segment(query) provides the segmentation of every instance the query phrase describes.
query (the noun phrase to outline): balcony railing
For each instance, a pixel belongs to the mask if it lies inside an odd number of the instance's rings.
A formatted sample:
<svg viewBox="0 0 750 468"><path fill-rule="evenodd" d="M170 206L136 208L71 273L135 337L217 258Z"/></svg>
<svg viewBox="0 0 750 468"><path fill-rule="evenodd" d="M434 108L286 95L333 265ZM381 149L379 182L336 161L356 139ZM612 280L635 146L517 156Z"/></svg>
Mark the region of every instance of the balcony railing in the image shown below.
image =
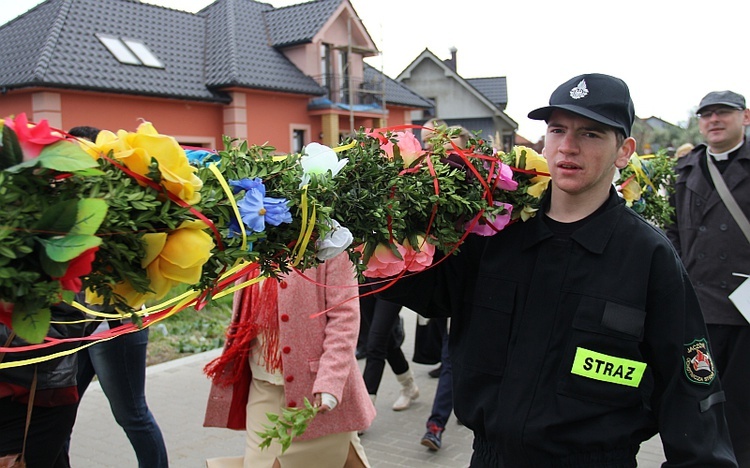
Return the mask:
<svg viewBox="0 0 750 468"><path fill-rule="evenodd" d="M327 90L326 96L315 98L311 101L310 106L314 107L337 106L350 108L354 108L362 106L375 109L383 106L384 100L384 84L383 79L369 80L349 78L335 74L326 74L312 77Z"/></svg>

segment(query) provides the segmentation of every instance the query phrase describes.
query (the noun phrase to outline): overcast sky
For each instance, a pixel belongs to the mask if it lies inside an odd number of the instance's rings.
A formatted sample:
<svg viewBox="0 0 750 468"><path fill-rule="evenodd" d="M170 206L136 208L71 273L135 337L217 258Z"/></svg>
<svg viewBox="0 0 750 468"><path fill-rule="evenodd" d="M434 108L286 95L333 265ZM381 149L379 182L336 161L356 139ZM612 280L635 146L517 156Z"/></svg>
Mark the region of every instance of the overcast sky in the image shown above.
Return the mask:
<svg viewBox="0 0 750 468"><path fill-rule="evenodd" d="M686 121L704 94L713 90L731 89L750 98L750 63L747 58L749 32L750 0L729 0L710 2L699 0L632 0L626 1L592 0L350 0L382 54L367 61L393 79L427 47L442 60L450 57L450 47L457 47L458 73L465 78L506 76L508 86L508 105L505 112L519 124L519 134L535 142L544 132L544 124L529 120L526 116L530 110L545 105L554 88L575 75L592 72L607 73L624 79L630 87L637 115L642 118L655 116L676 124ZM38 4L40 0L5 0L0 11L0 25ZM196 12L213 0L147 0L151 3ZM268 0L270 4L278 7L303 2L299 0Z"/></svg>

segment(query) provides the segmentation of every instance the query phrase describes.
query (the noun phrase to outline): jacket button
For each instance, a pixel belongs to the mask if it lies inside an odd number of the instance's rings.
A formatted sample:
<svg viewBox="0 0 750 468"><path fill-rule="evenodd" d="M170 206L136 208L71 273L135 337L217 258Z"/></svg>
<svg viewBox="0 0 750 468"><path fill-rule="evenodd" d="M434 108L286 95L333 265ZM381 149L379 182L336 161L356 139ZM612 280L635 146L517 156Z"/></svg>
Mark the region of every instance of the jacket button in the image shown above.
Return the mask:
<svg viewBox="0 0 750 468"><path fill-rule="evenodd" d="M284 322L288 322L289 320L289 315L287 314L282 314L280 317L281 321Z"/></svg>
<svg viewBox="0 0 750 468"><path fill-rule="evenodd" d="M727 287L727 283L726 281L722 281L720 284L720 286L722 289L726 289Z"/></svg>
<svg viewBox="0 0 750 468"><path fill-rule="evenodd" d="M726 231L728 228L726 224L721 224L720 226L720 230L722 231Z"/></svg>
<svg viewBox="0 0 750 468"><path fill-rule="evenodd" d="M296 401L289 401L288 403L288 407L293 408L297 406L297 405Z"/></svg>
<svg viewBox="0 0 750 468"><path fill-rule="evenodd" d="M290 376L285 377L286 382L289 382L290 383L294 381L294 377L292 375L288 375Z"/></svg>
<svg viewBox="0 0 750 468"><path fill-rule="evenodd" d="M285 289L286 289L288 285L287 284L285 281L281 281L279 284L280 288Z"/></svg>
<svg viewBox="0 0 750 468"><path fill-rule="evenodd" d="M697 200L696 202L696 206L700 207L702 205L702 201L701 200Z"/></svg>
<svg viewBox="0 0 750 468"><path fill-rule="evenodd" d="M707 230L706 226L700 226L699 229L700 232L705 232Z"/></svg>
<svg viewBox="0 0 750 468"><path fill-rule="evenodd" d="M285 354L289 354L291 352L291 348L288 346L284 346L282 350L283 353Z"/></svg>
<svg viewBox="0 0 750 468"><path fill-rule="evenodd" d="M720 253L720 257L719 255L720 260L726 260L727 258L727 254L723 253L721 255Z"/></svg>
<svg viewBox="0 0 750 468"><path fill-rule="evenodd" d="M700 253L698 256L698 259L702 259L701 260L705 258L705 254L704 253Z"/></svg>

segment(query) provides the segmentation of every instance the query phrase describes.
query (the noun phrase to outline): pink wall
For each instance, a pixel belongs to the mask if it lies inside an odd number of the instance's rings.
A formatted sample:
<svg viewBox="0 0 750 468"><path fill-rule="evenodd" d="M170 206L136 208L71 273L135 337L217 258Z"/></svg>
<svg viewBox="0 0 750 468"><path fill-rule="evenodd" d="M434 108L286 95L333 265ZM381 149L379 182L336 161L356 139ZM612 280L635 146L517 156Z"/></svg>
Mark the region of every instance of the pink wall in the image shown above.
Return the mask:
<svg viewBox="0 0 750 468"><path fill-rule="evenodd" d="M223 106L219 104L199 103L186 101L93 93L63 93L62 98L62 112L64 129L79 125L90 125L114 131L121 129L135 131L142 119L151 122L160 133L175 136L184 141L186 137L213 138L221 146L222 122L222 114Z"/></svg>
<svg viewBox="0 0 750 468"><path fill-rule="evenodd" d="M312 125L312 141L316 140L321 128L320 119L310 117L307 110L309 96L259 92L254 93L248 92L247 101L248 143L260 145L267 142L281 152L291 152L289 124L297 124Z"/></svg>
<svg viewBox="0 0 750 468"><path fill-rule="evenodd" d="M30 117L32 113L31 97L31 93L14 92L12 91L0 96L0 118L3 118L25 113Z"/></svg>

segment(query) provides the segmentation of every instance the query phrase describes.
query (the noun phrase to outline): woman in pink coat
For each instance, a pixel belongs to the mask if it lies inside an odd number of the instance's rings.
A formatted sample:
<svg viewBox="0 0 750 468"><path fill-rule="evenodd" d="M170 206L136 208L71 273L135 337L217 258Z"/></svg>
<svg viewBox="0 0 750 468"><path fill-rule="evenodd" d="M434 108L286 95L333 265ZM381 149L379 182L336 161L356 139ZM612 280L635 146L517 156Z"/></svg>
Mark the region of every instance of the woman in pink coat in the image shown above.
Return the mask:
<svg viewBox="0 0 750 468"><path fill-rule="evenodd" d="M302 274L294 272L284 276L280 282L268 280L235 293L233 318L224 352L220 358L207 366L207 371L214 381L208 403L204 425L247 430L244 468L309 467L312 459L317 466L338 467L369 467L357 433L368 428L375 416L375 411L364 384L355 356L355 352L360 316L356 299L357 285L354 268L347 255L343 253ZM278 442L263 450L258 449L261 439L256 433L269 424L266 413L280 413L283 407L302 407L305 398L319 407L319 411L304 433L294 439L290 447L282 454ZM209 459L208 466L242 466L239 459Z"/></svg>

